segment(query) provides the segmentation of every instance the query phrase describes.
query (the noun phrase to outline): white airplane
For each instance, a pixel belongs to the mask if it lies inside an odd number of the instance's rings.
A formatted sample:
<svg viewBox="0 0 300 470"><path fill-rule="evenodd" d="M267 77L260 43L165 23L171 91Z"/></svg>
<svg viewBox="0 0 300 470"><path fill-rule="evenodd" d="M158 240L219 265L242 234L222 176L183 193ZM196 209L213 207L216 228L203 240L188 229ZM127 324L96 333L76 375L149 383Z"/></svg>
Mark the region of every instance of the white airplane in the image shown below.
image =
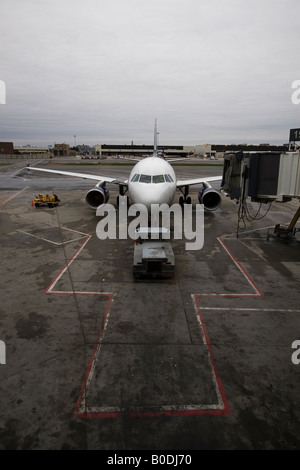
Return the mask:
<svg viewBox="0 0 300 470"><path fill-rule="evenodd" d="M37 168L27 166L28 170L40 171L87 179L96 180L98 184L86 193L85 199L90 208L95 209L109 201L109 192L105 183L119 184L119 194L122 196L128 192L129 201L134 204L139 203L143 204L149 209L151 209L151 204L161 204L165 203L171 205L174 201L176 190L179 189L182 194L179 199L180 204L191 204L191 199L189 195L189 186L193 185L202 184L202 188L198 195L199 202L204 205L204 208L209 211L217 210L221 203L221 197L218 191L212 188L209 183L222 180L222 176L218 176L183 180L177 180L174 170L168 161L164 158L158 155L157 144L157 125L155 119L154 140L154 148L153 155L140 160L133 168L131 172L128 180L122 181L114 178L92 174Z"/></svg>

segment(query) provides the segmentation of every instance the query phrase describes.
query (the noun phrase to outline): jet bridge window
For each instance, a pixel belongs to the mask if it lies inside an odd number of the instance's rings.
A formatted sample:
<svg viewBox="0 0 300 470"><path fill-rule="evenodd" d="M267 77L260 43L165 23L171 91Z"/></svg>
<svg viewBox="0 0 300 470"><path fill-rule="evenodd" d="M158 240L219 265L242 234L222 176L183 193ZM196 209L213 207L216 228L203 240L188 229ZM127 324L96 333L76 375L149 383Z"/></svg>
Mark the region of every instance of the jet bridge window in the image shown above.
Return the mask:
<svg viewBox="0 0 300 470"><path fill-rule="evenodd" d="M165 180L168 182L173 182L174 181L171 175L167 174L165 175L163 176L165 176Z"/></svg>
<svg viewBox="0 0 300 470"><path fill-rule="evenodd" d="M165 182L164 176L162 175L154 175L153 178L153 183L161 183Z"/></svg>
<svg viewBox="0 0 300 470"><path fill-rule="evenodd" d="M139 182L142 183L151 183L151 175L143 175L143 173L140 177L140 178Z"/></svg>
<svg viewBox="0 0 300 470"><path fill-rule="evenodd" d="M139 174L135 174L131 180L131 182L137 182L139 179L140 175Z"/></svg>

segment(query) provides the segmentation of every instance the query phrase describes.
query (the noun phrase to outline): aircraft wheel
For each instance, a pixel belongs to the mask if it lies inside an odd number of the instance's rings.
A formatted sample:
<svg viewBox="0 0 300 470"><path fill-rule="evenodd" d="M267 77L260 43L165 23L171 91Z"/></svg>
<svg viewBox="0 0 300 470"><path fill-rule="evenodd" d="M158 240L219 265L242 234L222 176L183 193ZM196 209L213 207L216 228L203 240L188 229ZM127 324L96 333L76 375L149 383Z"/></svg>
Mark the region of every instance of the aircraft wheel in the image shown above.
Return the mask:
<svg viewBox="0 0 300 470"><path fill-rule="evenodd" d="M186 204L191 204L191 198L189 195L186 199Z"/></svg>
<svg viewBox="0 0 300 470"><path fill-rule="evenodd" d="M182 196L180 196L179 199L179 203L182 207L184 203L184 200Z"/></svg>

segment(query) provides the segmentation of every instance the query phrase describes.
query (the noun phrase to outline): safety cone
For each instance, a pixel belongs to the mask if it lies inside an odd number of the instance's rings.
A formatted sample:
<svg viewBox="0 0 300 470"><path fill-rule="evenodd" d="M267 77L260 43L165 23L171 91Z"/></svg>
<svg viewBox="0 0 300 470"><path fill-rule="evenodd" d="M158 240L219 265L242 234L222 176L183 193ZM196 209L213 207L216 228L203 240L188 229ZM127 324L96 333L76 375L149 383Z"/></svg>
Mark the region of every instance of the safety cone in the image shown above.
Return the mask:
<svg viewBox="0 0 300 470"><path fill-rule="evenodd" d="M34 204L32 199L31 202L31 206L35 205Z"/></svg>

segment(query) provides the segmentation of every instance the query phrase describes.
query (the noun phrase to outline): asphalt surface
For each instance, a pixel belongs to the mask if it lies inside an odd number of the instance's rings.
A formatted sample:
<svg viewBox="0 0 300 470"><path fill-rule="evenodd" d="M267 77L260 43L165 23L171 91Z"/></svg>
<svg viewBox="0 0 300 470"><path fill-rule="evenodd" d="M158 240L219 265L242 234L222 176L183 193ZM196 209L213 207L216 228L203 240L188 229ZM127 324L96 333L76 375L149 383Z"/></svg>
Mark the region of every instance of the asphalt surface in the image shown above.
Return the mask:
<svg viewBox="0 0 300 470"><path fill-rule="evenodd" d="M238 206L222 194L222 206L214 212L205 214L204 245L200 251L185 250L185 240L171 240L175 258L175 275L169 280L134 280L132 273L134 242L130 240L100 240L95 233L99 218L84 202L85 191L94 186L92 181L30 173L22 169L27 162L16 161L7 166L0 165L0 204L1 276L0 337L5 345L5 363L0 364L0 449L82 449L142 451L164 450L299 449L299 406L300 366L292 361L292 343L300 338L299 282L300 278L300 232L290 239L280 239L274 233L275 224L288 224L299 206L298 200L282 204L263 205L255 220L238 219ZM127 178L131 167L96 164L80 167L78 171ZM222 174L222 166L177 166L174 171L181 178ZM30 202L37 193L57 193L61 202L57 208L34 208ZM76 171L76 167L52 162L47 167ZM117 187L110 185L110 203L116 204ZM258 206L249 202L248 207L252 217L256 214ZM192 202L197 203L197 187L191 189Z"/></svg>

